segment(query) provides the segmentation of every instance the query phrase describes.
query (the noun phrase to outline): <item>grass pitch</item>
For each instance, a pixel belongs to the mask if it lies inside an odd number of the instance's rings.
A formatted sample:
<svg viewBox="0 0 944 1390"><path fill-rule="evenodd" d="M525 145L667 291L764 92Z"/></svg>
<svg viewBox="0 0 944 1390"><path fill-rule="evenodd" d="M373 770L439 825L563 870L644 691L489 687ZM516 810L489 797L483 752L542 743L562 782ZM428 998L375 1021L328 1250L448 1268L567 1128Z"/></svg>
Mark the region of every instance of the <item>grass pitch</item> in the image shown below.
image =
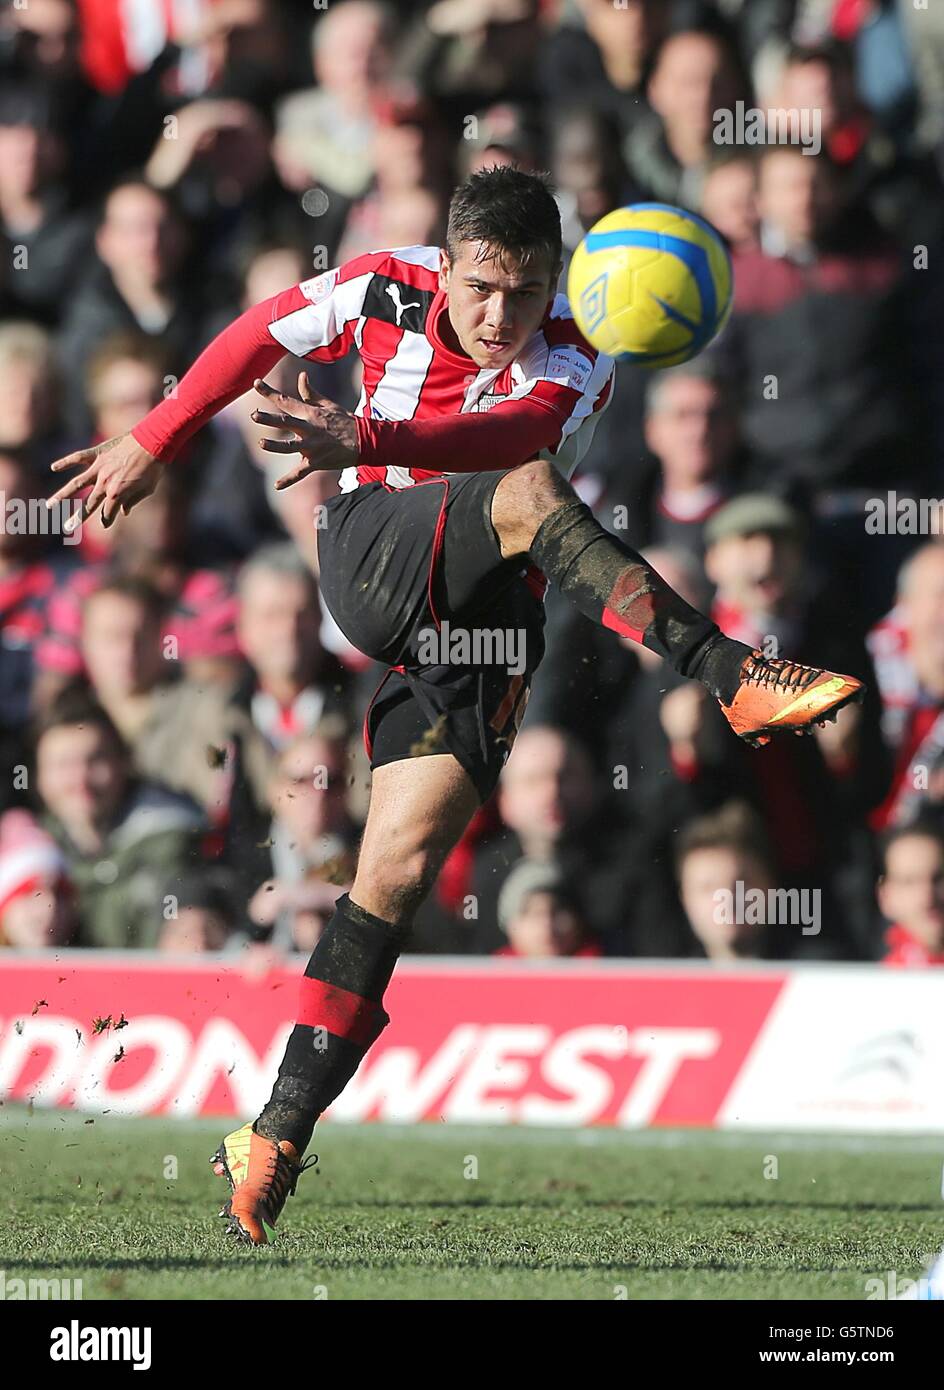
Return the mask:
<svg viewBox="0 0 944 1390"><path fill-rule="evenodd" d="M215 1214L228 1189L206 1162L227 1124L185 1123L41 1113L7 1105L0 1109L0 1268L6 1279L81 1279L83 1299L349 1299L867 1299L869 1278L915 1278L944 1242L940 1140L764 1136L671 1131L621 1133L480 1129L452 1127L326 1126L316 1135L320 1171L307 1173L287 1204L275 1244L254 1252L227 1241Z"/></svg>

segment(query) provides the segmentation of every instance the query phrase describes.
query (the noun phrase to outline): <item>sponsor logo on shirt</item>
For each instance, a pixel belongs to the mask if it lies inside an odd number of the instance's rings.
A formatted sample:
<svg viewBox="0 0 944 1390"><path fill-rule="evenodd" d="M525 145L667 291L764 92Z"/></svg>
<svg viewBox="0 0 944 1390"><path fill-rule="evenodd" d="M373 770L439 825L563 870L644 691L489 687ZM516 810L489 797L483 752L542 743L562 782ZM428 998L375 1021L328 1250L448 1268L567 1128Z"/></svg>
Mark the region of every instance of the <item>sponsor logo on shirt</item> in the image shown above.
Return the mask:
<svg viewBox="0 0 944 1390"><path fill-rule="evenodd" d="M478 399L476 407L477 411L482 412L490 410L495 405L509 398L506 394L487 393L483 393Z"/></svg>
<svg viewBox="0 0 944 1390"><path fill-rule="evenodd" d="M333 290L337 281L339 270L335 269L303 282L299 285L303 294L311 303L316 304L325 299Z"/></svg>
<svg viewBox="0 0 944 1390"><path fill-rule="evenodd" d="M419 289L395 278L376 273L371 278L364 300L362 311L364 318L384 320L405 331L422 334L425 330L426 318L434 297L433 291Z"/></svg>
<svg viewBox="0 0 944 1390"><path fill-rule="evenodd" d="M589 381L593 368L593 364L584 352L573 346L565 345L553 348L549 355L547 366L544 375L546 379L582 392Z"/></svg>

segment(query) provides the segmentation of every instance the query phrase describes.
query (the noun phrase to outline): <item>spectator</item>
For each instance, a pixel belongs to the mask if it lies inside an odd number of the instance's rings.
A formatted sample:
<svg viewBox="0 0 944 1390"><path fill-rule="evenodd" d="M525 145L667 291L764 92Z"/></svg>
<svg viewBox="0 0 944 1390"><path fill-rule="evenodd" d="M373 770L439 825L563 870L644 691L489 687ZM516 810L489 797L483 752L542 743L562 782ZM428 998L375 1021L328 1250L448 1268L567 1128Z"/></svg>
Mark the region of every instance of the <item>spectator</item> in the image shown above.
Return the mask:
<svg viewBox="0 0 944 1390"><path fill-rule="evenodd" d="M773 872L764 841L762 828L750 809L733 801L711 815L691 821L680 838L676 856L680 899L699 953L718 965L746 958L781 958L793 954L791 947L778 940L778 934L791 928L768 921L760 912L738 912L737 903L750 901L748 895L758 890L765 896L774 885Z"/></svg>
<svg viewBox="0 0 944 1390"><path fill-rule="evenodd" d="M535 62L541 38L538 0L440 0L415 18L398 53L394 76L416 85L422 94L432 97L448 119L459 125L464 114L500 97L516 101L532 101L536 94Z"/></svg>
<svg viewBox="0 0 944 1390"><path fill-rule="evenodd" d="M931 169L900 146L908 140L895 130L894 112L877 113L864 105L856 91L856 69L851 48L834 42L815 47L795 46L789 51L778 87L768 104L796 115L791 137L811 131L830 159L844 174L848 201L866 208L879 224L901 239L909 252L924 227L914 228L915 219L924 217L920 204L930 196L940 202ZM902 94L907 102L910 91Z"/></svg>
<svg viewBox="0 0 944 1390"><path fill-rule="evenodd" d="M201 562L217 567L242 562L261 545L284 535L276 511L278 495L267 486L266 465L272 458L261 451L260 440L267 431L251 419L260 399L253 390L238 398L216 416L195 447L193 461L183 464L194 472L190 530L198 537ZM288 245L263 243L253 249L244 271L240 309L247 309L310 277L311 267L300 250ZM310 369L318 390L352 407L356 399L348 388L345 394L344 364L311 364ZM294 390L301 359L288 358L269 373L267 379L280 389ZM216 326L219 331L226 325L227 313ZM293 489L286 496L290 505Z"/></svg>
<svg viewBox="0 0 944 1390"><path fill-rule="evenodd" d="M857 538L861 538L861 490L893 475L903 490L925 476L926 430L914 395L924 372L914 355L912 289L894 246L876 234L869 219L845 204L839 174L825 156L813 157L793 145L766 149L760 163L761 249L735 253L735 308L718 350L728 357L728 375L742 385L743 432L751 463L751 479L760 489L784 491L793 485L816 495L835 494L833 513L853 489L841 512ZM856 574L865 561L858 551L850 567Z"/></svg>
<svg viewBox="0 0 944 1390"><path fill-rule="evenodd" d="M233 797L245 794L233 784L248 778L250 803L261 809L270 768L269 749L244 712L227 700L225 689L176 677L178 668L162 636L166 605L159 592L142 580L131 577L109 580L89 596L83 605L80 652L92 691L129 746L137 772L186 795L202 806L213 826L226 826L230 821Z"/></svg>
<svg viewBox="0 0 944 1390"><path fill-rule="evenodd" d="M238 589L240 605L238 628L239 643L251 669L236 693L236 703L249 713L255 726L274 749L280 750L300 734L313 732L325 715L344 712L343 696L346 683L341 666L322 647L319 635L321 616L316 580L290 543L278 543L261 548L240 572Z"/></svg>
<svg viewBox="0 0 944 1390"><path fill-rule="evenodd" d="M383 112L373 131L374 175L370 190L350 207L337 253L340 263L375 249L379 245L438 244L445 236L448 173L442 131L429 108L416 103L390 104Z"/></svg>
<svg viewBox="0 0 944 1390"><path fill-rule="evenodd" d="M460 174L464 177L488 167L510 164L527 171L535 172L541 168L542 128L535 120L532 110L519 104L503 101L493 104L475 115L474 121L463 133L463 142L459 156Z"/></svg>
<svg viewBox="0 0 944 1390"><path fill-rule="evenodd" d="M728 241L733 251L744 253L756 250L759 244L760 219L757 201L758 181L758 163L751 155L739 151L713 160L706 170L701 201L703 216L716 227Z"/></svg>
<svg viewBox="0 0 944 1390"><path fill-rule="evenodd" d="M929 965L944 965L944 838L940 822L919 822L890 832L884 843L884 870L877 887L877 898L882 915L891 924L885 934L884 964L892 966L919 967Z"/></svg>
<svg viewBox="0 0 944 1390"><path fill-rule="evenodd" d="M341 0L320 17L312 31L312 53L315 87L289 95L278 105L274 156L284 184L299 194L315 186L326 194L328 209L338 199L342 206L365 194L376 170L373 141L376 128L375 104L390 69L396 14L391 7L371 0Z"/></svg>
<svg viewBox="0 0 944 1390"><path fill-rule="evenodd" d="M84 674L79 641L83 603L104 581L129 575L145 580L159 591L168 605L164 636L170 639L170 650L192 678L228 685L237 679L241 668L235 628L238 603L228 574L195 567L189 561L188 535L193 475L184 467L168 469L153 494L140 502L117 527L104 530L98 522L83 523L80 552L87 561L52 597L47 609L46 629L35 654L39 678L37 702L44 706L72 679Z"/></svg>
<svg viewBox="0 0 944 1390"><path fill-rule="evenodd" d="M709 359L703 358L653 375L647 392L644 428L647 445L657 464L641 497L618 492L618 480L614 480L604 496L606 505L622 507L629 542L638 548L652 545L686 550L700 560L704 552L704 525L732 493L736 479L738 459L737 419L730 388Z"/></svg>
<svg viewBox="0 0 944 1390"><path fill-rule="evenodd" d="M25 452L38 473L67 445L60 426L59 379L53 342L47 331L35 324L13 320L0 326L0 449Z"/></svg>
<svg viewBox="0 0 944 1390"><path fill-rule="evenodd" d="M895 752L895 767L889 794L873 819L877 827L904 823L916 815L930 790L929 770L938 766L944 745L944 545L932 541L915 552L903 566L898 580L899 598L895 616L872 635L884 712L884 731Z"/></svg>
<svg viewBox="0 0 944 1390"><path fill-rule="evenodd" d="M197 291L183 276L188 240L182 220L165 193L141 180L132 179L115 186L106 197L95 239L97 263L70 302L63 321L60 356L65 372L72 373L77 364L85 363L104 340L117 332L140 333L162 344L181 372L197 353L201 307ZM82 393L72 390L72 415L77 428L88 428L89 420Z"/></svg>
<svg viewBox="0 0 944 1390"><path fill-rule="evenodd" d="M235 924L235 911L228 884L209 870L186 875L182 881L172 881L168 886L170 891L164 895L164 919L156 949L169 954L188 955L222 951L230 944Z"/></svg>
<svg viewBox="0 0 944 1390"><path fill-rule="evenodd" d="M162 886L178 881L197 862L203 819L194 802L134 776L127 747L106 713L87 699L64 700L44 718L37 740L37 790L44 814L43 823L64 854L75 889L81 944L119 948L156 946L164 923Z"/></svg>
<svg viewBox="0 0 944 1390"><path fill-rule="evenodd" d="M108 439L128 431L148 411L161 400L165 389L170 389L177 378L169 376L170 358L158 343L144 335L126 332L106 337L89 358L85 374L87 399L91 414L93 442Z"/></svg>
<svg viewBox="0 0 944 1390"><path fill-rule="evenodd" d="M478 914L471 927L472 949L491 952L504 944L498 922L498 896L512 866L522 857L539 864L556 864L571 882L578 883L588 911L588 927L605 942L609 932L611 949L618 933L625 931L631 898L625 888L625 860L629 843L629 833L615 821L586 751L578 741L551 727L532 726L521 731L502 776L498 792L498 807L505 829L477 846L471 881Z"/></svg>
<svg viewBox="0 0 944 1390"><path fill-rule="evenodd" d="M498 901L498 922L509 943L493 952L500 957L541 959L555 957L596 958L602 955L601 947L586 930L579 903L560 868L554 865L521 860L514 867L502 886Z"/></svg>
<svg viewBox="0 0 944 1390"><path fill-rule="evenodd" d="M49 93L38 87L11 86L0 96L0 248L11 269L10 287L20 312L52 326L61 318L77 267L82 264L90 248L91 232L87 216L72 210L63 178L68 152L55 120Z"/></svg>
<svg viewBox="0 0 944 1390"><path fill-rule="evenodd" d="M556 196L561 213L564 251L564 276L569 269L570 257L585 234L604 215L629 200L628 176L619 153L619 148L612 125L604 116L582 108L569 108L557 116L552 126L551 169L558 191Z"/></svg>
<svg viewBox="0 0 944 1390"><path fill-rule="evenodd" d="M806 653L818 653L850 666L871 675L871 665L853 627L833 608L828 591L823 592L811 570L804 524L800 514L779 499L747 493L730 502L713 516L706 527L706 573L717 588L712 613L723 630L770 654L800 646ZM886 784L882 759L864 759L864 746L876 747L879 711L873 690L865 704L841 711L835 725L841 736L816 728L816 740L834 774L842 778L859 773L857 798L872 806Z"/></svg>
<svg viewBox="0 0 944 1390"><path fill-rule="evenodd" d="M51 522L50 529L59 524L59 514L47 514L36 476L23 452L0 452L0 628L0 757L3 767L14 771L4 779L0 800L0 812L15 801L18 787L22 792L22 780L14 770L26 766L28 747L27 728L33 712L36 644L44 631L47 607L58 586L64 583L70 567L68 552L52 553L49 538L42 536L38 522Z"/></svg>
<svg viewBox="0 0 944 1390"><path fill-rule="evenodd" d="M198 252L205 269L223 285L235 283L249 248L263 241L289 241L303 245L310 235L310 224L301 205L281 184L272 161L272 132L266 115L247 100L207 97L186 104L175 113L175 138L159 137L144 170L150 183L177 200L195 231Z"/></svg>
<svg viewBox="0 0 944 1390"><path fill-rule="evenodd" d="M741 76L726 40L710 30L689 29L669 34L656 54L646 90L652 114L635 123L624 143L623 152L630 175L643 195L657 200L698 210L701 205L703 179L714 147L714 115L719 110L730 110L743 93Z"/></svg>
<svg viewBox="0 0 944 1390"><path fill-rule="evenodd" d="M25 810L10 810L0 817L0 945L29 950L68 945L74 933L72 889L64 856L52 837L45 833Z"/></svg>
<svg viewBox="0 0 944 1390"><path fill-rule="evenodd" d="M354 876L358 835L347 808L347 767L343 725L333 732L327 723L322 732L299 738L282 749L270 787L270 805L273 817L268 837L269 866L266 879L252 896L248 911L254 927L268 932L268 942L280 951L312 951L333 911L337 898L351 886Z"/></svg>
<svg viewBox="0 0 944 1390"><path fill-rule="evenodd" d="M85 153L85 138L94 119L95 94L82 70L80 47L81 32L75 0L31 0L28 4L6 4L0 17L0 32L4 41L0 53L0 81L4 86L10 79L41 88L54 95L61 128L71 135L75 151Z"/></svg>
<svg viewBox="0 0 944 1390"><path fill-rule="evenodd" d="M645 108L645 83L654 52L666 29L667 7L659 0L629 0L619 7L606 0L577 0L574 17L568 16L544 46L539 68L543 99L551 110L565 93L578 95L581 107L616 119L623 136Z"/></svg>

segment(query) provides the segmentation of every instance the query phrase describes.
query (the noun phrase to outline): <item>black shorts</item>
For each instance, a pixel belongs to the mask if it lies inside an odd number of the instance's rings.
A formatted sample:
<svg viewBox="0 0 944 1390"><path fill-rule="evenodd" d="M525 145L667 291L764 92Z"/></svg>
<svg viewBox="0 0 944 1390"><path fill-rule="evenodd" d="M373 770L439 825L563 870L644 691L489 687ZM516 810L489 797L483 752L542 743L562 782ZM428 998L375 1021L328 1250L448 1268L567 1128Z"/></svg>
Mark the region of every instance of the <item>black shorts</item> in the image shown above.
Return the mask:
<svg viewBox="0 0 944 1390"><path fill-rule="evenodd" d="M504 559L491 520L491 499L504 471L436 478L402 489L374 482L330 499L318 538L321 588L329 611L348 640L363 653L390 667L368 707L363 730L371 768L411 757L445 752L453 755L471 777L483 802L493 792L523 716L533 675L544 653L544 605L524 558Z"/></svg>

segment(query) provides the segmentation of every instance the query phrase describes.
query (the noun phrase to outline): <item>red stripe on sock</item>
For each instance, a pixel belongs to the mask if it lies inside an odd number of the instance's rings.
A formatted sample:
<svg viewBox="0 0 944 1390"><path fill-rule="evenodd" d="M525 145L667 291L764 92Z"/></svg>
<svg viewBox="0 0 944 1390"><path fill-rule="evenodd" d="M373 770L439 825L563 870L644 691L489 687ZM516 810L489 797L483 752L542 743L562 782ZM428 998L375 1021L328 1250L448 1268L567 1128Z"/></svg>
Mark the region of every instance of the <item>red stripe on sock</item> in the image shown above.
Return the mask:
<svg viewBox="0 0 944 1390"><path fill-rule="evenodd" d="M645 634L643 630L634 628L609 607L604 607L602 617L603 626L637 642L642 643Z"/></svg>
<svg viewBox="0 0 944 1390"><path fill-rule="evenodd" d="M379 1004L346 990L317 979L304 977L302 981L297 1023L313 1027L324 1027L332 1035L344 1038L356 1044L368 1047L374 1042L389 1020L388 1016Z"/></svg>

